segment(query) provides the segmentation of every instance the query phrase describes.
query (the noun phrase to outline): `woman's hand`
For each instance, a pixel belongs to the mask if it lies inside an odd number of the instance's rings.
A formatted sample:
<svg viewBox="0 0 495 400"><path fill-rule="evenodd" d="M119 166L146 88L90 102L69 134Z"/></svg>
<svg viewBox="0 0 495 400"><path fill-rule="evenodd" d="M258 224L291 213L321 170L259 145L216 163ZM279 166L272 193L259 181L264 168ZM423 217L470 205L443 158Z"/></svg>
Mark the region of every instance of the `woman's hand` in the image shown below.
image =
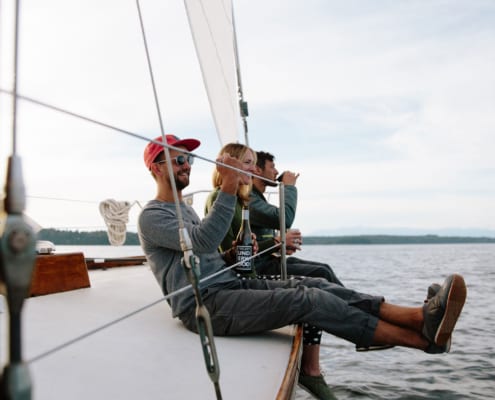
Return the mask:
<svg viewBox="0 0 495 400"><path fill-rule="evenodd" d="M222 178L221 190L226 193L233 194L235 195L237 192L241 177L241 173L238 171L227 167L223 165L217 164L216 167L218 172ZM232 157L228 154L223 154L225 155L220 156L216 161L223 164L234 167L238 169L242 169L242 163L236 158Z"/></svg>
<svg viewBox="0 0 495 400"><path fill-rule="evenodd" d="M258 243L256 239L256 236L253 232L251 235L252 239L253 251L253 255L258 253L259 249Z"/></svg>

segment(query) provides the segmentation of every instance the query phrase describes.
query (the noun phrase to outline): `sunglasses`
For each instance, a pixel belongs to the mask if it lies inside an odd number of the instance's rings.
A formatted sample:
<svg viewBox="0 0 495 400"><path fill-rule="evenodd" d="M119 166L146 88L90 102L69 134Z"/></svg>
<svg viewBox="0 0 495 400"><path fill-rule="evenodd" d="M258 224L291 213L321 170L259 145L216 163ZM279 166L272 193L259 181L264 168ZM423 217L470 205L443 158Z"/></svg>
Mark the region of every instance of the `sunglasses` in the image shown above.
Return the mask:
<svg viewBox="0 0 495 400"><path fill-rule="evenodd" d="M187 160L188 165L192 165L194 161L194 157L192 155L188 154L189 155L179 155L171 159L179 166L181 166L185 164ZM166 163L166 160L156 161L155 163L159 164Z"/></svg>

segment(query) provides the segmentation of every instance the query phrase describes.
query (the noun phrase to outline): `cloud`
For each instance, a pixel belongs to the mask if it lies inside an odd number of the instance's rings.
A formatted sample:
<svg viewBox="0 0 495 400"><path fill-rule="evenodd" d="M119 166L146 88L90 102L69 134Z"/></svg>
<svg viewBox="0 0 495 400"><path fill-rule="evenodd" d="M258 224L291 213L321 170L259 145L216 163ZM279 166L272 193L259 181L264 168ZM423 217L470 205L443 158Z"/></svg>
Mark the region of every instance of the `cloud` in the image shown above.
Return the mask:
<svg viewBox="0 0 495 400"><path fill-rule="evenodd" d="M495 147L495 65L494 4L483 1L322 2L239 1L235 5L244 92L250 107L249 128L252 147L275 152L279 168L301 171L297 225L306 232L331 226L466 226L495 227L491 204L494 200L495 162L492 154ZM33 1L22 2L19 92L150 138L158 136L160 128L134 2L106 1L65 2L52 0L41 3ZM29 200L29 210L45 224L93 225L102 223L94 208L98 201L111 196L119 200L143 200L154 197L154 184L141 162L144 142L123 136L119 133L20 102L19 150L23 160L28 194L85 200L89 204L65 210L60 202L52 210L40 200ZM165 131L199 138L203 144L197 153L213 159L219 149L183 5L179 2L150 2L141 2ZM10 150L9 119L10 97L0 95L1 126L0 151L4 159ZM194 167L190 190L209 189L212 165L199 160ZM1 34L1 87L10 87L9 41ZM5 7L2 13L2 23L11 12ZM202 216L201 199L194 205ZM10 24L3 23L2 33L10 30Z"/></svg>

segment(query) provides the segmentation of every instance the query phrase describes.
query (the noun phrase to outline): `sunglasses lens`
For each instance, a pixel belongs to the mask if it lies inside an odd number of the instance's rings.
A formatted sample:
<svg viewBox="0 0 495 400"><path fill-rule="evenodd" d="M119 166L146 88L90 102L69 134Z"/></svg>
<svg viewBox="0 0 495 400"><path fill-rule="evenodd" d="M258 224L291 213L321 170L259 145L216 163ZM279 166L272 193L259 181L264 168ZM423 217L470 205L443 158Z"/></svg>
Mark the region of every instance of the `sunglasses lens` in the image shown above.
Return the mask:
<svg viewBox="0 0 495 400"><path fill-rule="evenodd" d="M175 158L177 165L181 166L185 164L186 162L186 161L191 165L193 164L194 158L194 157L190 155L184 156L185 155L180 155Z"/></svg>

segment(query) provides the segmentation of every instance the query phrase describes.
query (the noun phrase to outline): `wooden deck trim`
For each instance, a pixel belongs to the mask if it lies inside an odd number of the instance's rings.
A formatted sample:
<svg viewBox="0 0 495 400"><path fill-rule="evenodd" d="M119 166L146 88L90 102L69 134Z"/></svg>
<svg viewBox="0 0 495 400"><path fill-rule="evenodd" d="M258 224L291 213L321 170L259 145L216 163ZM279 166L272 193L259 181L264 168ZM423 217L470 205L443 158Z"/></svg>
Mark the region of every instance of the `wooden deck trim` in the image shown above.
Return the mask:
<svg viewBox="0 0 495 400"><path fill-rule="evenodd" d="M141 265L147 262L146 258L143 254L143 256L130 256L124 257L102 258L84 258L88 269L102 269L118 267L131 266Z"/></svg>
<svg viewBox="0 0 495 400"><path fill-rule="evenodd" d="M29 295L36 296L57 293L72 290L91 287L88 273L85 262L83 253L65 253L56 255L54 254L36 256Z"/></svg>
<svg viewBox="0 0 495 400"><path fill-rule="evenodd" d="M293 340L291 352L286 371L279 390L277 394L276 400L289 400L294 398L297 382L298 380L300 363L302 352L302 325L300 324L295 327L295 332Z"/></svg>

